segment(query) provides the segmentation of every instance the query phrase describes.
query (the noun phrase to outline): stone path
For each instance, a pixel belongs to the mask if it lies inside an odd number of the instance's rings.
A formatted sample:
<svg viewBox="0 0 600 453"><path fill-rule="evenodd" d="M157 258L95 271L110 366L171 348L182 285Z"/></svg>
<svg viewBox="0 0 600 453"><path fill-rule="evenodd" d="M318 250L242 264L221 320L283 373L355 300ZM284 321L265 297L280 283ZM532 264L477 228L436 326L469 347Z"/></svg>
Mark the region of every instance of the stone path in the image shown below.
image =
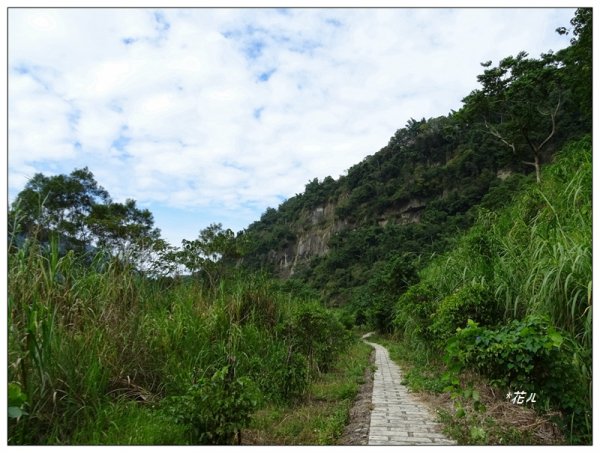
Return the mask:
<svg viewBox="0 0 600 453"><path fill-rule="evenodd" d="M380 345L366 341L376 350L375 364L378 368L374 375L373 393L372 400L373 408L371 416L368 445L454 445L455 441L449 439L441 433L440 424L436 422L434 416L408 392L407 388L401 384L401 372L399 368L390 358L387 349ZM366 334L362 339L366 338L371 334Z"/></svg>

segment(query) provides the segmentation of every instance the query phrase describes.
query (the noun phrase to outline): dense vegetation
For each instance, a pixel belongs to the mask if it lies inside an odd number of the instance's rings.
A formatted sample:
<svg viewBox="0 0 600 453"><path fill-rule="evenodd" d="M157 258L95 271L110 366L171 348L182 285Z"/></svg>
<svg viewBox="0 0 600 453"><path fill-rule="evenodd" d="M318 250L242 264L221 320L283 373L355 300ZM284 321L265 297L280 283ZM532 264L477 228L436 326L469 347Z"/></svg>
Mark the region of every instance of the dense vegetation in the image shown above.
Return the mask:
<svg viewBox="0 0 600 453"><path fill-rule="evenodd" d="M115 204L87 168L56 176L34 175L9 210L8 279L8 350L9 442L13 444L155 444L234 443L247 426L255 436L282 413L278 427L295 420L287 410L315 389L316 378L337 374L360 375L361 369L353 360L352 370L340 371L352 339L348 329L356 325L377 329L429 370L419 385L432 392L465 392L464 370L476 372L504 395L508 390L537 392L539 412L554 412L570 443L591 442L592 307L591 248L591 73L592 9L579 9L563 35L573 33L569 48L530 59L524 52L493 65L482 62L481 88L468 94L461 109L439 118L411 120L381 150L348 170L344 177L310 181L304 193L289 199L238 234L213 224L177 249L161 239L150 212L138 208L134 200ZM294 263L293 277L281 282L266 274L283 274L278 254L293 252L303 234L328 231L327 250ZM331 393L345 401L324 438L331 441L343 421L356 384L342 385ZM327 208L332 217L313 216ZM364 355L354 343L351 354ZM333 312L324 305L342 307Z"/></svg>
<svg viewBox="0 0 600 453"><path fill-rule="evenodd" d="M393 325L398 339L415 349L437 351L444 354L451 374L464 369L476 370L504 390L535 392L538 397L538 406L546 410L557 409L563 413L562 425L572 442L588 441L591 434L592 382L592 183L591 142L589 137L568 145L558 154L556 163L542 169L542 184L532 184L523 190L512 204L499 211L480 210L475 225L460 239L452 250L430 262L419 274L419 281L395 301Z"/></svg>
<svg viewBox="0 0 600 453"><path fill-rule="evenodd" d="M47 248L32 239L9 255L9 442L15 444L157 443L162 444L231 443L256 408L268 403L288 403L301 397L314 377L327 370L328 365L350 342L349 333L319 304L285 295L261 276L241 275L220 280L218 287L211 288L196 279L168 280L150 280L117 257L109 257L100 252L91 257L75 255L72 251L60 256L56 239ZM138 434L136 424L144 425Z"/></svg>
<svg viewBox="0 0 600 453"><path fill-rule="evenodd" d="M482 203L490 210L509 202L513 193L536 175L536 169L551 161L556 151L569 141L591 131L591 10L579 10L573 21L573 45L559 52L549 52L537 59L528 57L525 53L503 59L495 68L489 62L483 63L484 72L478 77L482 87L467 96L461 109L442 117L410 121L396 132L384 148L352 167L336 181L330 177L309 182L304 192L289 199L276 209L269 209L244 232L252 247L245 263L254 268L265 268L279 274L278 252L287 251L291 255L300 237L312 231L332 231L328 252L296 264L293 277L321 291L331 304L355 304L357 313L371 310L363 304L363 294L372 279L381 278L390 262L401 256L421 268L432 255L450 249L457 233L471 226L476 216L472 208ZM335 216L326 224L312 224L311 212L328 205L334 206ZM380 314L361 313L372 319Z"/></svg>
<svg viewBox="0 0 600 453"><path fill-rule="evenodd" d="M255 249L245 263L283 273L276 251L293 252L295 243L312 231L333 231L325 252L297 264L288 285L300 289L304 284L321 293L330 304L344 306L346 325L364 324L394 335L396 340L432 359L446 354L446 371L475 370L503 389L536 391L543 401L536 407L562 412L562 425L571 443L591 441L591 138L591 75L592 9L578 9L571 23L571 46L530 59L524 52L504 59L495 67L489 62L482 63L481 87L464 98L463 108L444 117L410 121L391 138L387 146L355 166L337 180L310 181L304 193L287 200L276 210L270 209L245 232ZM335 207L335 216L327 224L311 221L311 212L328 205ZM557 33L568 35L567 28L558 28Z"/></svg>
<svg viewBox="0 0 600 453"><path fill-rule="evenodd" d="M327 373L339 354L352 344L352 334L315 298L293 296L262 274L245 272L227 263L238 254L234 234L216 224L202 230L196 240L185 240L179 250L162 240L149 211L137 209L134 200L115 204L86 168L62 176L36 175L16 199L9 214L8 275L8 386L9 444L226 444L238 442L241 431L250 423L252 413L264 406L279 408L298 403L310 392L312 382ZM339 400L352 399L350 393Z"/></svg>

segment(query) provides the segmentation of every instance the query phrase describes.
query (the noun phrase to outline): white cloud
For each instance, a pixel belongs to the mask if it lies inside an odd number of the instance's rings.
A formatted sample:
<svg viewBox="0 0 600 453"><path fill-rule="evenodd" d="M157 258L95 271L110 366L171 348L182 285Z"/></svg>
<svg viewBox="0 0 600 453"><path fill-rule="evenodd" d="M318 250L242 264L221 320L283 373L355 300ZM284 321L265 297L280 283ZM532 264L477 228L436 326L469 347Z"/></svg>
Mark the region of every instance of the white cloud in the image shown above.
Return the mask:
<svg viewBox="0 0 600 453"><path fill-rule="evenodd" d="M336 176L387 144L389 137L410 118L438 116L460 107L460 99L476 87L476 75L481 72L480 62L527 50L533 55L566 45L568 40L553 33L557 26L567 24L573 10L509 9L293 9L284 11L264 9L113 9L13 9L9 11L9 180L11 191L20 189L28 174L53 168L66 172L86 164L115 198L133 197L152 209L153 203L192 209L223 209L223 219L245 214L248 224L260 214L247 206L263 209L303 190L304 184L315 177Z"/></svg>

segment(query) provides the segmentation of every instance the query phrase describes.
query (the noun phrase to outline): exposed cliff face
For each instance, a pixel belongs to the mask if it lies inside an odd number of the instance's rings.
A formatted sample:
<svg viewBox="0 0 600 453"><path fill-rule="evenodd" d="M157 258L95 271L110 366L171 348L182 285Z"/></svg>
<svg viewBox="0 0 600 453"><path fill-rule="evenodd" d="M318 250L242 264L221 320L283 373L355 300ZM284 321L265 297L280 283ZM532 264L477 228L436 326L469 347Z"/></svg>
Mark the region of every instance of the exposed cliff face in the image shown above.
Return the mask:
<svg viewBox="0 0 600 453"><path fill-rule="evenodd" d="M385 226L390 223L402 225L412 223L418 223L420 220L422 211L426 206L426 202L418 199L413 199L396 209L386 211L382 216L377 219L379 226Z"/></svg>
<svg viewBox="0 0 600 453"><path fill-rule="evenodd" d="M302 225L295 232L296 240L283 250L278 251L274 250L269 253L269 261L276 264L281 276L286 277L293 275L296 267L300 264L308 261L312 258L326 254L329 250L328 244L331 237L338 232L348 227L348 223L339 219L335 219L335 204L331 203L318 207L311 211L306 211L301 214L298 225Z"/></svg>
<svg viewBox="0 0 600 453"><path fill-rule="evenodd" d="M336 234L347 229L352 229L356 226L347 220L338 218L335 213L336 203L329 203L311 210L303 212L298 223L301 227L295 232L296 240L282 250L271 250L268 257L269 262L275 264L280 277L289 277L293 275L299 265L306 263L315 257L326 255L329 251L329 240ZM395 224L419 223L422 210L427 206L423 200L413 199L398 208L386 212L376 220L381 227L390 223Z"/></svg>

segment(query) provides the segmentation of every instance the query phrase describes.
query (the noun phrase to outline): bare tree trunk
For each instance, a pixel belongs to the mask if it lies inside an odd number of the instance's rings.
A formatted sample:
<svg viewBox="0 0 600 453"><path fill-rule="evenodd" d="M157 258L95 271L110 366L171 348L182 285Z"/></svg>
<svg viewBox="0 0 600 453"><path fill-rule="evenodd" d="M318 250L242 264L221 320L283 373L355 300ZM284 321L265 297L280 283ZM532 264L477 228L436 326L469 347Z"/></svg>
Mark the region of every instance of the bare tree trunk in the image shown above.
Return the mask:
<svg viewBox="0 0 600 453"><path fill-rule="evenodd" d="M534 157L534 164L536 175L536 182L539 184L541 182L540 169L540 161L539 156L537 153Z"/></svg>

